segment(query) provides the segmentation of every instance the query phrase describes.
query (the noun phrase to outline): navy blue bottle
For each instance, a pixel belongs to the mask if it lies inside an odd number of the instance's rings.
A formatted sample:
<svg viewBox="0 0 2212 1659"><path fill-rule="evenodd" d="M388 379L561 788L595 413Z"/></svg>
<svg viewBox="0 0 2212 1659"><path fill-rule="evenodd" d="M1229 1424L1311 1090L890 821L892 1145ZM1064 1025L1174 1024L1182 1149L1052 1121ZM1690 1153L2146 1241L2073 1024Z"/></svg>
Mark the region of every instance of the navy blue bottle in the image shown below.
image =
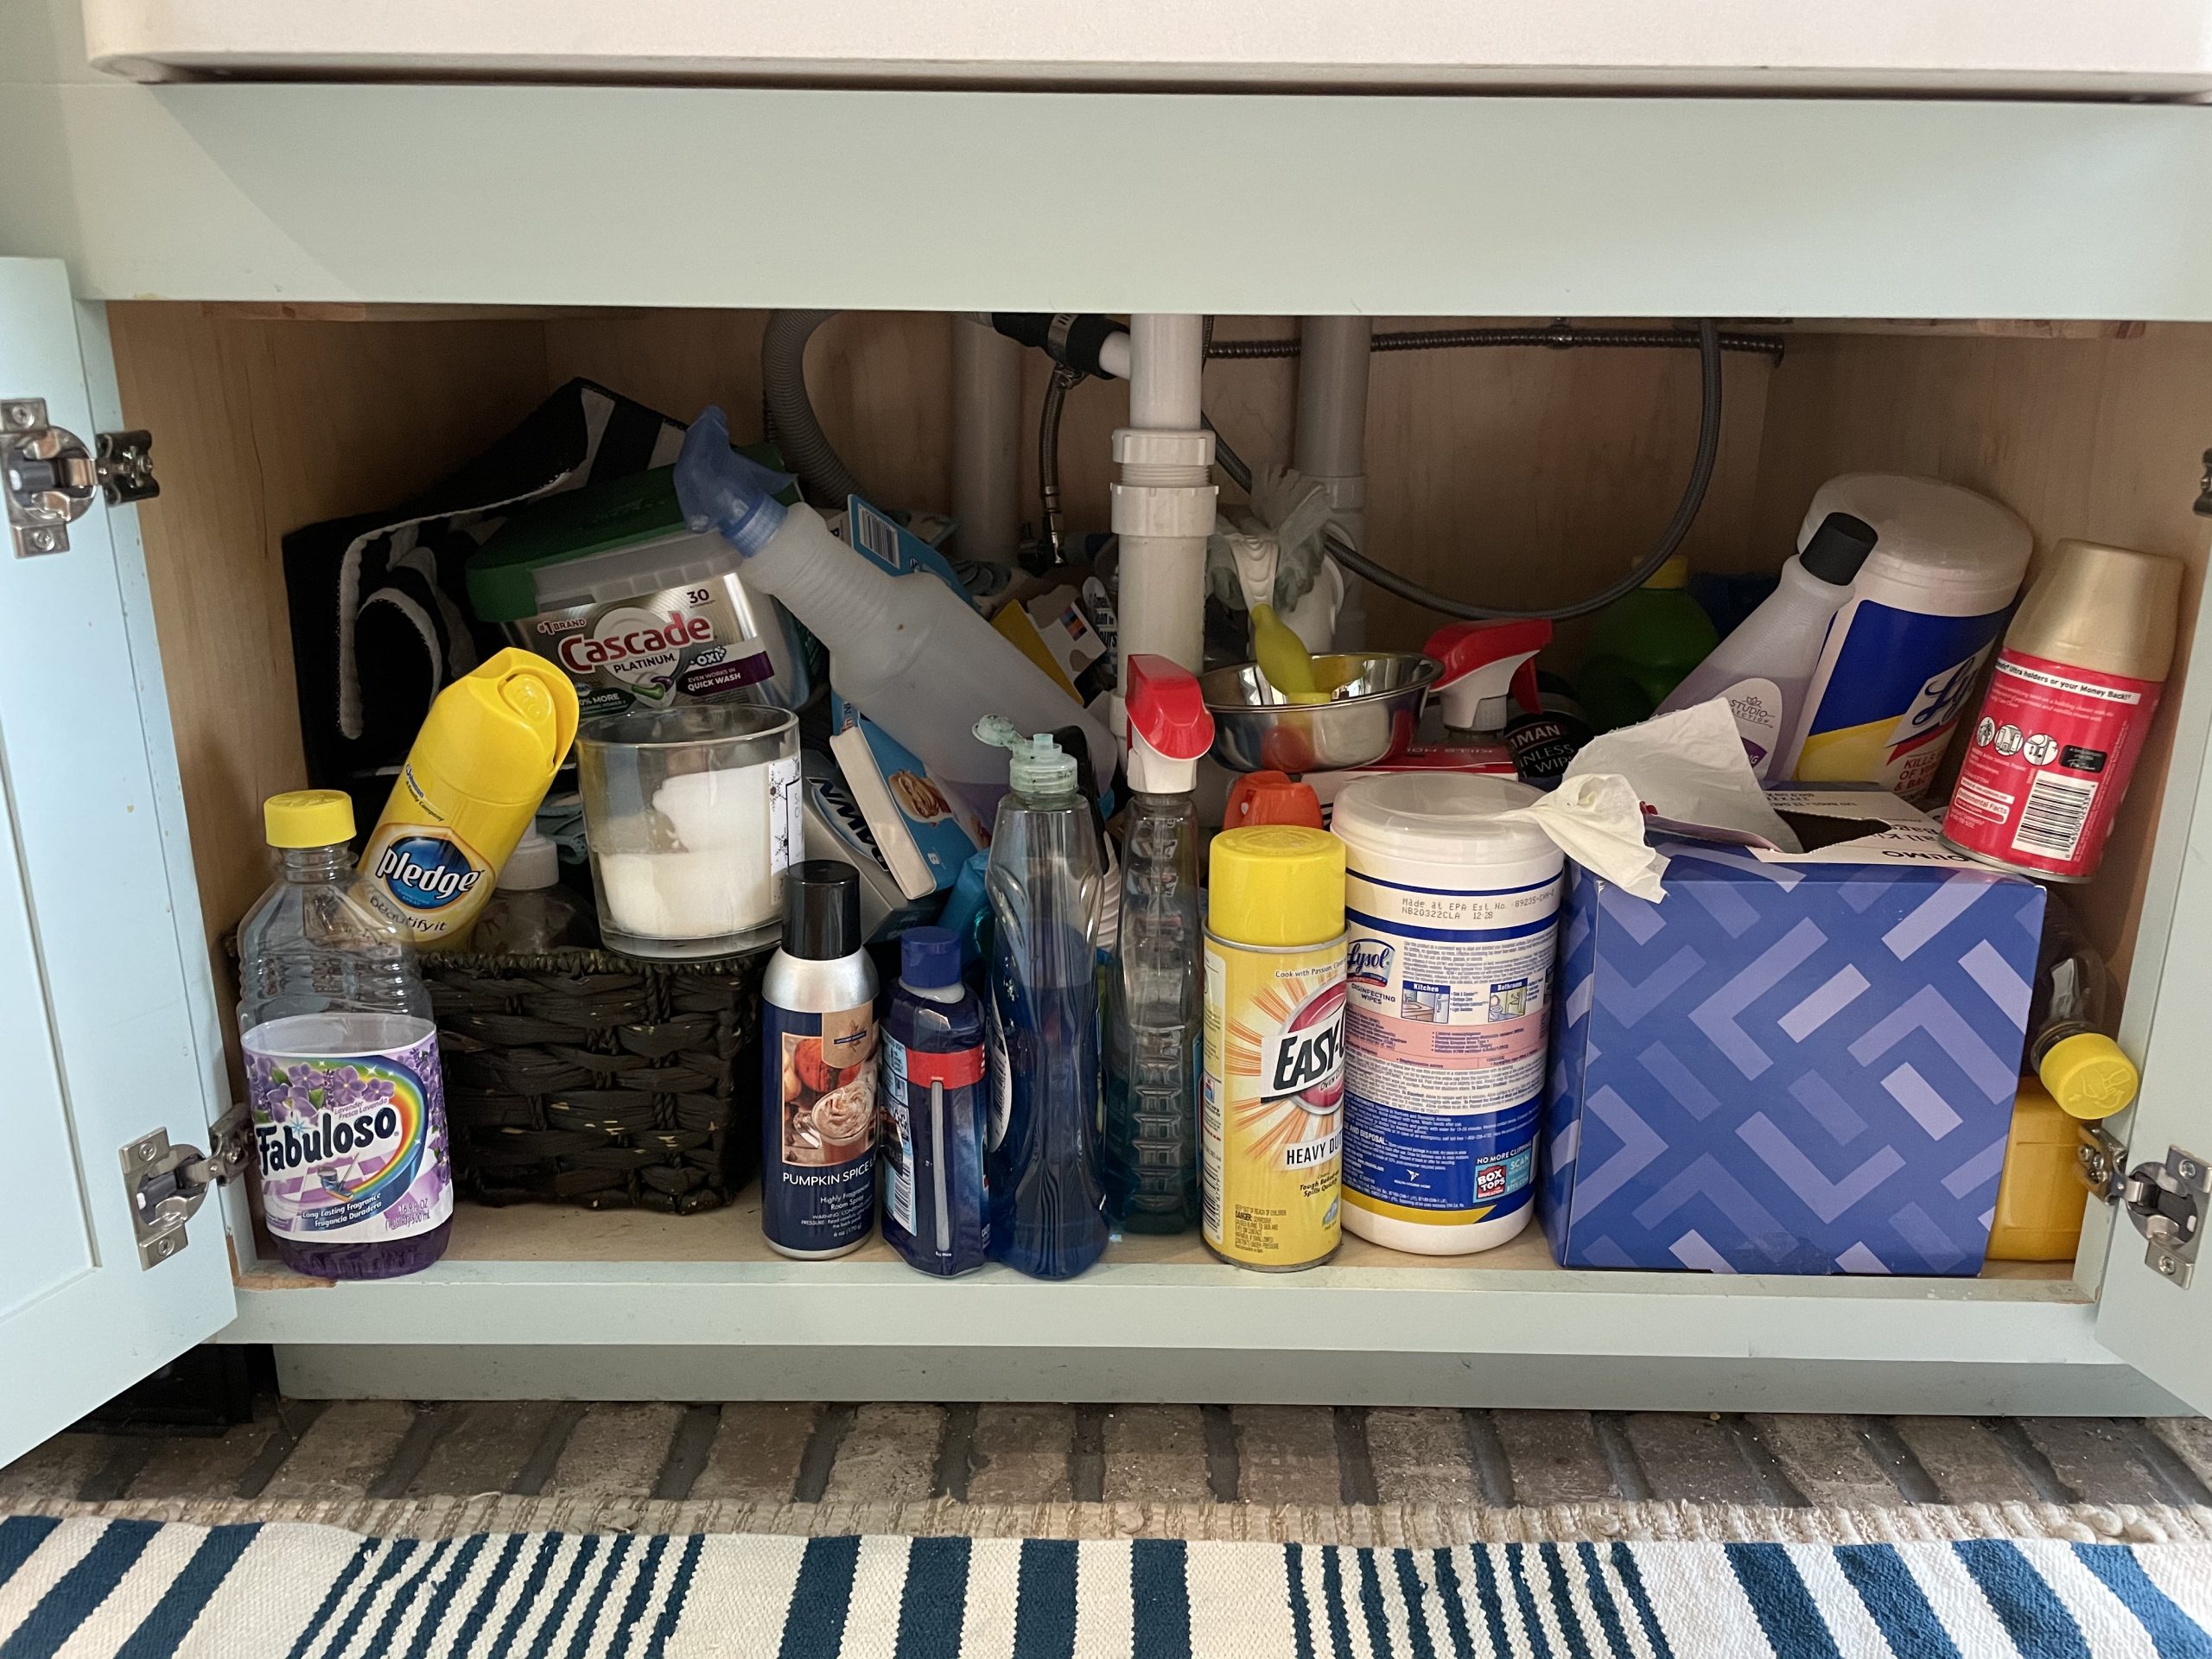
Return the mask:
<svg viewBox="0 0 2212 1659"><path fill-rule="evenodd" d="M980 1003L961 982L961 941L943 927L916 927L901 936L901 976L890 1000L880 1072L885 1132L878 1159L882 1178L882 1232L909 1264L923 1272L949 1278L984 1265L988 1240L983 1139L988 1130L982 1020Z"/></svg>

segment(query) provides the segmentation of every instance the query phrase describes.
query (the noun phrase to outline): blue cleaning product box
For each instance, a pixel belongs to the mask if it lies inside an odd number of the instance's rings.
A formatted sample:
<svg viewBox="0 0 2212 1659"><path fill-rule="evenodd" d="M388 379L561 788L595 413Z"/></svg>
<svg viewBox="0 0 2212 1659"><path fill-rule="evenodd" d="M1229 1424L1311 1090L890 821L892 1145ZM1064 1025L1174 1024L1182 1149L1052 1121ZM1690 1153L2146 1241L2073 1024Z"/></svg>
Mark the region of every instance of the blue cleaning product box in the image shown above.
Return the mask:
<svg viewBox="0 0 2212 1659"><path fill-rule="evenodd" d="M1770 790L1769 799L1807 842L1803 853L1675 838L1653 842L1670 860L1661 903L1641 899L1570 861L1555 988L1550 1079L1541 1146L1540 1217L1560 1265L1775 1274L1974 1274L1981 1268L2005 1154L2045 896L2037 884L1965 861L1942 846L1936 823L1886 792L1832 788Z"/></svg>
<svg viewBox="0 0 2212 1659"><path fill-rule="evenodd" d="M833 691L830 748L850 795L873 831L876 847L908 899L925 899L950 889L963 864L988 839L981 825L957 795L934 779L921 760Z"/></svg>

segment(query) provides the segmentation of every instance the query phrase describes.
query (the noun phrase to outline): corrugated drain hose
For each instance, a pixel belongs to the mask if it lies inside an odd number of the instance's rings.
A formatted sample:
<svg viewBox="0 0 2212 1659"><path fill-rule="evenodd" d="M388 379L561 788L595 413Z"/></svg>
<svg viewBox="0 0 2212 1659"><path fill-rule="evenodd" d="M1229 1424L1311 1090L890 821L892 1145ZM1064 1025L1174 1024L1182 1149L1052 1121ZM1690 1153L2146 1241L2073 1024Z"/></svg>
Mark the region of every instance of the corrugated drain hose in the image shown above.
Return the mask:
<svg viewBox="0 0 2212 1659"><path fill-rule="evenodd" d="M838 314L834 310L779 310L769 313L761 343L762 389L769 436L776 443L786 468L795 474L808 501L828 511L843 508L849 495L867 493L835 450L815 415L807 390L804 369L805 349L812 334L822 323Z"/></svg>
<svg viewBox="0 0 2212 1659"><path fill-rule="evenodd" d="M1642 586L1678 548L1701 508L1715 463L1720 438L1722 384L1721 341L1716 323L1708 319L1697 324L1701 382L1699 437L1689 477L1675 512L1651 549L1626 575L1588 598L1564 607L1519 609L1481 606L1439 594L1371 561L1352 547L1332 525L1327 534L1327 550L1344 569L1411 603L1456 619L1469 620L1541 619L1556 620L1581 616L1602 608ZM1249 467L1224 441L1209 418L1205 424L1216 433L1216 461L1230 480L1249 492L1252 480Z"/></svg>

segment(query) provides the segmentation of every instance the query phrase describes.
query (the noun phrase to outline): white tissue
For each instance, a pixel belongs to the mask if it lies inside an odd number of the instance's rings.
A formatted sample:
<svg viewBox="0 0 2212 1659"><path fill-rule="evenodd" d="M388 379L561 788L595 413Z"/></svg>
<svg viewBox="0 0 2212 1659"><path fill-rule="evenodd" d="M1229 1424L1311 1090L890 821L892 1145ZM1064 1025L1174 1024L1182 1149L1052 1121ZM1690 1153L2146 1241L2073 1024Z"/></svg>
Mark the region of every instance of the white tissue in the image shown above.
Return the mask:
<svg viewBox="0 0 2212 1659"><path fill-rule="evenodd" d="M1541 830L1572 860L1637 896L1656 903L1665 896L1661 880L1669 861L1646 844L1639 794L1625 778L1611 774L1576 776L1571 773L1536 804L1497 815L1500 821L1524 821Z"/></svg>
<svg viewBox="0 0 2212 1659"><path fill-rule="evenodd" d="M1803 850L1796 836L1772 809L1748 760L1725 700L1717 699L1594 738L1571 762L1565 777L1594 773L1619 774L1635 788L1649 815L1681 826L1732 831L1791 854Z"/></svg>
<svg viewBox="0 0 2212 1659"><path fill-rule="evenodd" d="M1732 832L1793 854L1802 850L1800 842L1769 804L1746 755L1725 700L1714 700L1594 738L1573 760L1557 788L1537 804L1499 815L1534 823L1580 865L1640 898L1656 902L1665 897L1662 880L1668 861L1645 843L1646 818L1667 819L1675 825Z"/></svg>

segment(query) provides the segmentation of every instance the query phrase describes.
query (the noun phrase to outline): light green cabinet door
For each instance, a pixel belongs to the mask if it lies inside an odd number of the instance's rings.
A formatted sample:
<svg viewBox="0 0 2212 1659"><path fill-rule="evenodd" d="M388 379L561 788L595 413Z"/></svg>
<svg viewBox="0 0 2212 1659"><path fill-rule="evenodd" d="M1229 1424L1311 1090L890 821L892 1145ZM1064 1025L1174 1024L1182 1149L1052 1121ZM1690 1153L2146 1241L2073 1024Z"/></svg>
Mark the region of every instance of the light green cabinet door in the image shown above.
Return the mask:
<svg viewBox="0 0 2212 1659"><path fill-rule="evenodd" d="M219 1205L205 1202L186 1228L142 1245L131 1193L164 1165L163 1145L205 1147L226 1090L133 509L104 505L98 498L74 522L0 538L0 1052L7 1075L0 1124L0 1462L37 1442L230 1322L235 1306ZM77 308L59 261L0 258L0 429L10 496L48 486L47 442L23 443L23 428L59 429L92 446L96 431L117 426L112 372L99 311Z"/></svg>
<svg viewBox="0 0 2212 1659"><path fill-rule="evenodd" d="M2162 811L2159 839L2185 836L2156 1003L2143 1052L2143 1088L2138 1103L2113 1131L2126 1141L2120 1172L2131 1179L2112 1219L2095 1332L2104 1346L2199 1411L2212 1414L2212 766L2205 766L2187 790L2178 785L2190 745L2206 741L2202 720L2191 720L2185 702L2177 740L2174 782Z"/></svg>

